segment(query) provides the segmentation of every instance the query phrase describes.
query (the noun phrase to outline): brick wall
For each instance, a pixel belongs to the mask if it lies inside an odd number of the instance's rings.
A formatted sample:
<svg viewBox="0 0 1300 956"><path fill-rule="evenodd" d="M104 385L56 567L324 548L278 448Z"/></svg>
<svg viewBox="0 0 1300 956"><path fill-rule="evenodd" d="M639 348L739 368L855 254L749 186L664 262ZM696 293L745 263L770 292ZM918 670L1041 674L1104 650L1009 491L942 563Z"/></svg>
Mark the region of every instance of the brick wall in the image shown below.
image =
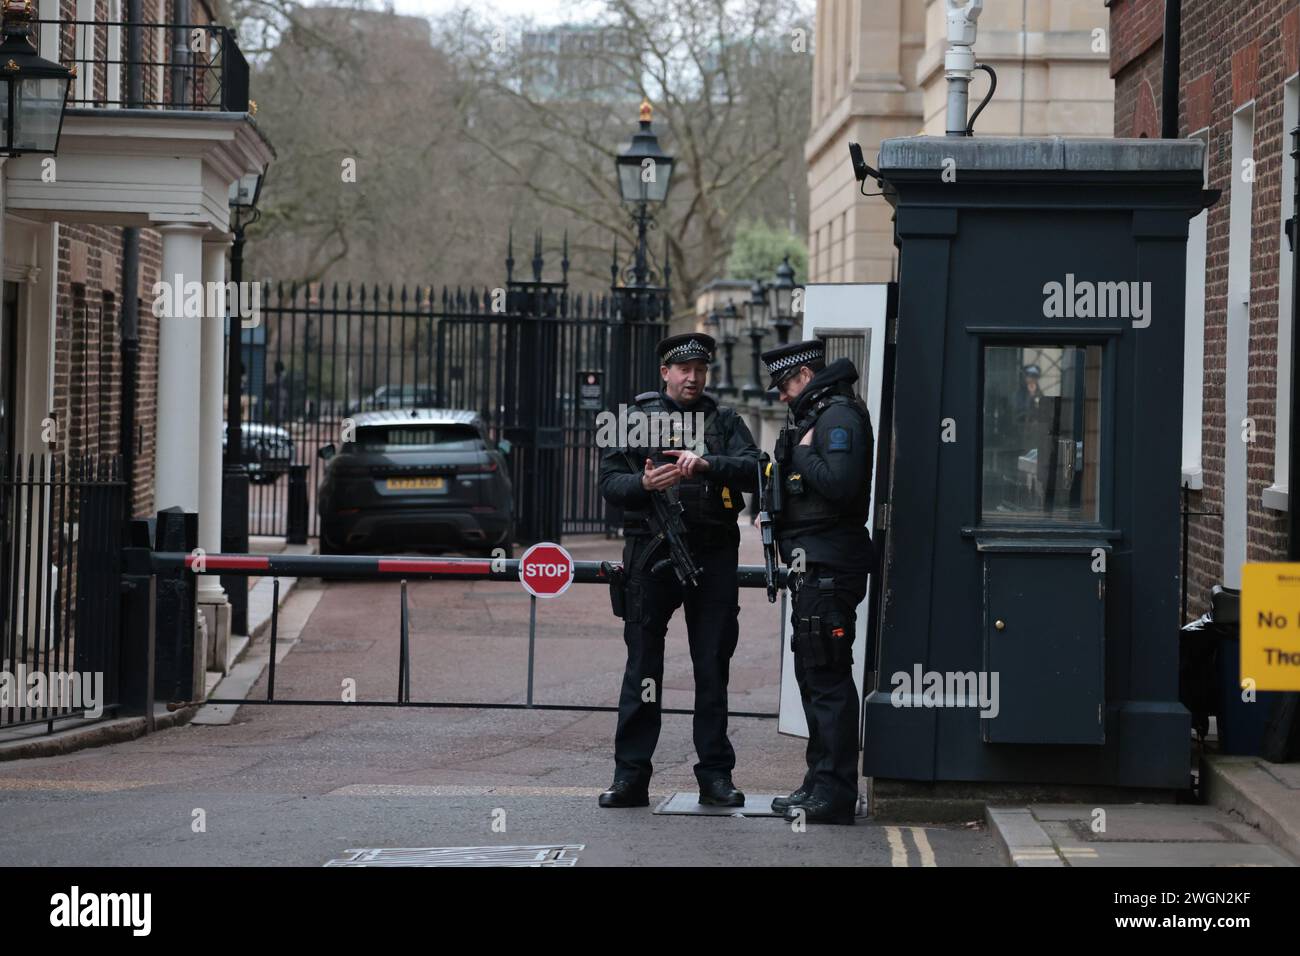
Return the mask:
<svg viewBox="0 0 1300 956"><path fill-rule="evenodd" d="M1255 100L1255 174L1250 255L1251 293L1248 370L1248 414L1255 422L1255 440L1247 449L1247 553L1250 561L1278 560L1285 556L1284 514L1262 507L1262 491L1273 483L1276 418L1279 235L1283 196L1290 198L1294 185L1282 182L1282 150L1291 140L1282 126L1284 82L1300 66L1300 4L1295 0L1183 0L1179 127L1181 137L1208 128L1210 186L1224 191L1221 200L1209 210L1206 273L1203 451L1204 489L1190 496L1191 511L1223 512L1225 441L1242 439L1239 423L1225 429L1226 324L1230 197L1236 171L1232 168L1232 122L1235 109ZM1115 0L1111 7L1112 73L1116 82L1115 136L1159 136L1164 4L1158 0ZM1189 612L1194 615L1205 609L1210 587L1222 580L1222 521L1214 517L1192 518L1189 571Z"/></svg>
<svg viewBox="0 0 1300 956"><path fill-rule="evenodd" d="M121 276L123 229L116 227L64 223L60 228L53 413L58 427L58 450L73 455L116 455L121 453L122 374L120 310L122 306ZM143 517L152 511L158 346L158 320L152 315L151 289L161 270L161 238L155 230L141 230L141 260L138 304L140 349L136 410L137 454L134 471L134 512Z"/></svg>
<svg viewBox="0 0 1300 956"><path fill-rule="evenodd" d="M123 228L63 222L60 227L54 402L53 413L58 424L59 450L72 454L120 455L122 377L121 336ZM152 512L157 403L158 321L152 314L152 287L161 274L161 237L155 230L140 231L140 268L137 309L140 347L135 415L136 439L133 510L138 517ZM107 72L103 62L125 54L125 38L122 51L107 50L107 30L94 30L94 98L106 97ZM166 70L147 68L142 73L144 101L150 105L166 100L169 78ZM165 61L170 40L162 29L150 28L142 33L142 56L148 63ZM144 21L155 23L171 20L171 6L161 0L144 0ZM208 4L192 1L190 22L200 24L213 21ZM73 31L66 27L61 33L61 58L71 59L76 46ZM95 18L100 21L114 20L108 0L95 0ZM76 18L76 0L61 0L61 17L68 22ZM125 0L120 18L125 19Z"/></svg>

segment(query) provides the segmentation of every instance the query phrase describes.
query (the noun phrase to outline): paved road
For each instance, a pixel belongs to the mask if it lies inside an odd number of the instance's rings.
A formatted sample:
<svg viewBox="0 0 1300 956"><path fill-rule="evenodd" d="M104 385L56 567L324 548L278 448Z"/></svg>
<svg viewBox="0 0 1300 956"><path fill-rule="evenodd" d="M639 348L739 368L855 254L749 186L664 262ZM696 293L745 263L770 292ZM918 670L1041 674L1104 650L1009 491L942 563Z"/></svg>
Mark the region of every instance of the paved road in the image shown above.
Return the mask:
<svg viewBox="0 0 1300 956"><path fill-rule="evenodd" d="M811 826L799 833L777 818L657 816L648 809L601 811L594 797L611 780L614 714L506 710L273 707L242 706L231 726L186 726L124 744L59 757L0 764L0 864L324 864L351 849L559 844L580 846L579 864L690 865L852 864L857 865L997 865L1002 861L984 826L884 827L864 821L852 828ZM525 690L529 602L521 588L497 582L412 582L412 693L415 700L522 702ZM292 596L284 617L287 640L302 626L276 671L276 697L339 698L344 679L355 680L359 699L395 698L399 607L395 583L307 582ZM603 587L575 586L561 599L539 603L535 695L540 703L613 704L623 664L624 648ZM775 712L778 686L777 612L758 589L742 593L742 639L732 667L732 710ZM738 755L737 784L751 794L784 792L801 779L803 740L779 736L772 720L734 719L731 732ZM661 796L694 787L690 717L666 716L652 789ZM678 620L670 633L664 692L667 706L690 707L692 679L684 629ZM620 544L590 537L572 543L576 558L616 557ZM747 528L742 561L758 560L756 537ZM265 676L251 696L265 696Z"/></svg>

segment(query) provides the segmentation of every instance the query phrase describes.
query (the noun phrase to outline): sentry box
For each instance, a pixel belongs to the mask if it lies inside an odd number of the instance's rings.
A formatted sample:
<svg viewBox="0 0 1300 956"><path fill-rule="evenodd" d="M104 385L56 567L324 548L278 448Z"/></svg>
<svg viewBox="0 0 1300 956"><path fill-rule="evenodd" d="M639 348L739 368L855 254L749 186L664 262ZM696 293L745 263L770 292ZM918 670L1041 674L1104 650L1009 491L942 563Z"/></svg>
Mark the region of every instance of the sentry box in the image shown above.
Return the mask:
<svg viewBox="0 0 1300 956"><path fill-rule="evenodd" d="M1178 697L1180 459L1186 244L1189 220L1216 196L1203 188L1203 145L1197 141L935 138L885 140L879 162L900 252L892 465L876 686L864 708L864 775L916 781L997 781L1182 789L1190 779L1190 718Z"/></svg>

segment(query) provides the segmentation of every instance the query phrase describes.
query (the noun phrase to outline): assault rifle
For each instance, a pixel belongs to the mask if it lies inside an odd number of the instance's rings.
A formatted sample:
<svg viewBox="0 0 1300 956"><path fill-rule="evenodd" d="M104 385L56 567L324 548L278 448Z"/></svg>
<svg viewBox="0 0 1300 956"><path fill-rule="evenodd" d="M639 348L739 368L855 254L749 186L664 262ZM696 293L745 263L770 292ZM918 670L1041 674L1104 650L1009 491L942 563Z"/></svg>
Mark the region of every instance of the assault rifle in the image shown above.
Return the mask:
<svg viewBox="0 0 1300 956"><path fill-rule="evenodd" d="M779 553L774 539L773 519L781 510L780 463L771 461L767 455L762 454L757 464L758 472L759 517L764 557L766 585L769 602L775 603L778 589L779 571Z"/></svg>
<svg viewBox="0 0 1300 956"><path fill-rule="evenodd" d="M675 487L660 491L650 491L651 507L646 516L649 527L657 541L666 542L668 546L669 556L656 562L649 571L653 575L658 575L670 565L681 585L698 586L701 570L696 564L686 543L687 530L683 519L684 507L679 499ZM630 455L626 455L630 464L635 464L635 459Z"/></svg>

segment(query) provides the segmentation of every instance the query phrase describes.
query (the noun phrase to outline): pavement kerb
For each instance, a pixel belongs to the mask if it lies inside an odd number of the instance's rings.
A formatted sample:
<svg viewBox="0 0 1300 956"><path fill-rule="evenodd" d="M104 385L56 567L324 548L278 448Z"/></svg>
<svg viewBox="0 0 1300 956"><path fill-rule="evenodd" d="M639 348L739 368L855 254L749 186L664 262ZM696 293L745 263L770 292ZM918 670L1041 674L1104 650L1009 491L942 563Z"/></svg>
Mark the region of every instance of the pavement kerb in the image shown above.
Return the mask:
<svg viewBox="0 0 1300 956"><path fill-rule="evenodd" d="M30 739L0 743L0 762L32 758L58 756L88 748L109 745L133 740L149 732L145 715L105 720ZM250 635L238 654L242 659L250 646L269 629L271 617L269 608L274 579L267 577L259 580L252 591L257 592L265 586L264 598L255 609L250 591ZM199 711L201 704L192 704L170 711L160 702L155 709L153 732L187 724ZM280 601L281 607L296 587L297 578L281 578ZM314 548L310 545L288 545L284 550L290 553L314 553Z"/></svg>
<svg viewBox="0 0 1300 956"><path fill-rule="evenodd" d="M985 816L991 832L998 838L1008 865L1015 867L1064 867L1065 863L1050 837L1038 822L1028 807L998 807L986 805Z"/></svg>
<svg viewBox="0 0 1300 956"><path fill-rule="evenodd" d="M1207 802L1223 810L1237 814L1247 823L1259 829L1280 850L1300 863L1300 792L1286 786L1269 772L1260 758L1245 756L1208 755L1204 758L1202 771Z"/></svg>
<svg viewBox="0 0 1300 956"><path fill-rule="evenodd" d="M27 740L0 744L0 761L57 756L88 748L109 745L132 740L147 734L147 722L145 716L134 716L107 720ZM164 705L158 705L154 717L154 732L185 724L199 711L198 705L191 705L169 712Z"/></svg>

